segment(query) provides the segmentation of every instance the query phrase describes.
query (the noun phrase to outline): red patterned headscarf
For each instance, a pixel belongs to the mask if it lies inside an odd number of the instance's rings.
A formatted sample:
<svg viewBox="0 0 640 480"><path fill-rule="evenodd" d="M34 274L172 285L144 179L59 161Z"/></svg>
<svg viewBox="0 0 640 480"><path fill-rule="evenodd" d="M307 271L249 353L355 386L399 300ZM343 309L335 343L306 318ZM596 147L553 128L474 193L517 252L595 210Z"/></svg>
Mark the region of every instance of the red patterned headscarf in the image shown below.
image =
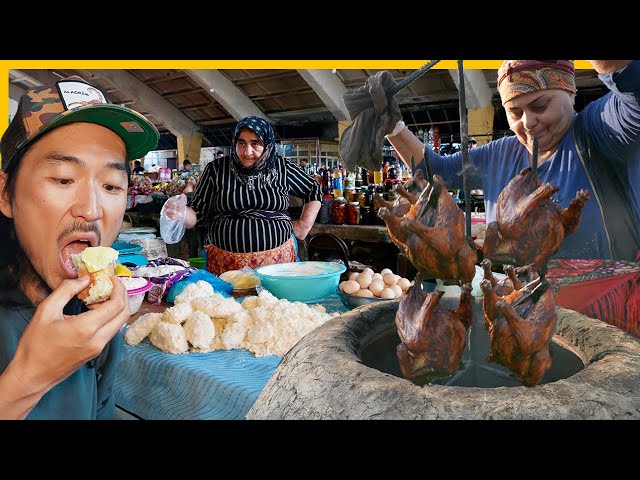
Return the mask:
<svg viewBox="0 0 640 480"><path fill-rule="evenodd" d="M576 93L575 80L575 68L572 60L504 60L498 71L498 82L497 86L502 100L503 105L517 96L532 92L550 89L558 89L567 91L571 93Z"/></svg>

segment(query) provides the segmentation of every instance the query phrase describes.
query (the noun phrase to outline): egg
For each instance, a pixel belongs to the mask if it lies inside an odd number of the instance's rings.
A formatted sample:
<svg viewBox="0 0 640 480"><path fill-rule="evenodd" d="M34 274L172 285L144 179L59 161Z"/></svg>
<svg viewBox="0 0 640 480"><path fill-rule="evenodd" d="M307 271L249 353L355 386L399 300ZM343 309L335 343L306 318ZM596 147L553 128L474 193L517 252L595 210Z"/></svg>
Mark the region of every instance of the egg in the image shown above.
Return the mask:
<svg viewBox="0 0 640 480"><path fill-rule="evenodd" d="M359 272L352 272L349 276L348 280L356 280L359 274Z"/></svg>
<svg viewBox="0 0 640 480"><path fill-rule="evenodd" d="M372 281L372 276L368 274L363 272L364 273L360 273L356 279L362 289L364 289L368 288Z"/></svg>
<svg viewBox="0 0 640 480"><path fill-rule="evenodd" d="M360 290L360 286L358 282L354 280L349 280L345 282L344 283L343 288L343 292L347 294L354 294Z"/></svg>
<svg viewBox="0 0 640 480"><path fill-rule="evenodd" d="M377 279L372 281L368 288L376 297L378 297L380 293L385 287L384 283L381 279Z"/></svg>
<svg viewBox="0 0 640 480"><path fill-rule="evenodd" d="M394 284L389 287L394 293L394 297L397 298L401 296L402 296L403 292L402 288L397 284Z"/></svg>
<svg viewBox="0 0 640 480"><path fill-rule="evenodd" d="M380 274L384 276L387 273L393 273L391 269L387 268L385 268L381 270Z"/></svg>
<svg viewBox="0 0 640 480"><path fill-rule="evenodd" d="M397 283L402 277L400 275L396 274L395 273L396 282L394 283L398 284Z"/></svg>
<svg viewBox="0 0 640 480"><path fill-rule="evenodd" d="M370 268L366 267L368 268L363 269L362 273L365 273L369 275L373 275L374 273L374 271Z"/></svg>
<svg viewBox="0 0 640 480"><path fill-rule="evenodd" d="M384 288L380 293L380 298L395 298L395 295L394 291L390 288Z"/></svg>
<svg viewBox="0 0 640 480"><path fill-rule="evenodd" d="M356 294L357 296L370 298L374 296L372 292L368 289L360 289Z"/></svg>
<svg viewBox="0 0 640 480"><path fill-rule="evenodd" d="M382 280L383 277L382 276L380 273L377 272L372 275L372 279L375 280L377 279Z"/></svg>
<svg viewBox="0 0 640 480"><path fill-rule="evenodd" d="M392 273L387 273L383 274L383 279L385 284L389 286L391 285L395 285L397 282L396 277L397 276Z"/></svg>
<svg viewBox="0 0 640 480"><path fill-rule="evenodd" d="M404 278L400 278L397 283L398 287L399 285L403 291L405 291L410 287L411 283L408 279Z"/></svg>

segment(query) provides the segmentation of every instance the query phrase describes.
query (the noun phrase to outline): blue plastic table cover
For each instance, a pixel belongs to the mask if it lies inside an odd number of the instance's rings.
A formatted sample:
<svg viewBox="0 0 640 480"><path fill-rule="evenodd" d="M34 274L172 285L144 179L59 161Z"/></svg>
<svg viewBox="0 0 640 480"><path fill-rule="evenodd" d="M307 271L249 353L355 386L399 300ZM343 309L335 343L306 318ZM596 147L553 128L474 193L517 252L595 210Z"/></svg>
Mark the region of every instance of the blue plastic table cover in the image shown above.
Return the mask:
<svg viewBox="0 0 640 480"><path fill-rule="evenodd" d="M125 349L114 385L114 396L116 405L140 418L150 420L228 420L243 419L274 372L282 357L278 356L257 357L246 350L218 350L206 353L172 354L161 352L146 339L138 345L132 346L125 343ZM337 294L331 294L321 303L329 313L348 311Z"/></svg>

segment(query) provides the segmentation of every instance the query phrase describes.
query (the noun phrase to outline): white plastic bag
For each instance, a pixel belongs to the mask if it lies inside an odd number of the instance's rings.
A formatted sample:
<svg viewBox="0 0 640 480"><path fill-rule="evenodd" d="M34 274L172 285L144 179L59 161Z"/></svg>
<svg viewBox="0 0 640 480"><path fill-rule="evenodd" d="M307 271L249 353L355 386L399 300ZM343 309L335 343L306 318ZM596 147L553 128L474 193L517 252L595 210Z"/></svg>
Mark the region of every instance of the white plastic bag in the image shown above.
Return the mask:
<svg viewBox="0 0 640 480"><path fill-rule="evenodd" d="M168 244L174 244L179 242L184 235L186 218L186 206L187 200L186 195L182 194L173 197L169 197L164 204L160 213L160 233L163 240Z"/></svg>

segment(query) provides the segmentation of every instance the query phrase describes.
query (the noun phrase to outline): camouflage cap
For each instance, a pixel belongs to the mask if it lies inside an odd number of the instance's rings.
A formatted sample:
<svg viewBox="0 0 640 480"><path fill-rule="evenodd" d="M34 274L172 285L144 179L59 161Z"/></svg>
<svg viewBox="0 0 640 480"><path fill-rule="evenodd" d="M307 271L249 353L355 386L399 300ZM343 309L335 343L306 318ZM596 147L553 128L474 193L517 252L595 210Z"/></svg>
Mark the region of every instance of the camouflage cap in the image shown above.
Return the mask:
<svg viewBox="0 0 640 480"><path fill-rule="evenodd" d="M128 160L140 158L156 147L159 139L159 133L155 126L141 114L131 109L110 103L105 94L100 89L78 77L69 77L48 85L41 86L27 90L20 99L16 113L0 142L0 151L2 158L2 169L6 170L11 161L29 144L45 133L60 126L77 122L85 122L98 124L110 129L122 138L126 146Z"/></svg>

